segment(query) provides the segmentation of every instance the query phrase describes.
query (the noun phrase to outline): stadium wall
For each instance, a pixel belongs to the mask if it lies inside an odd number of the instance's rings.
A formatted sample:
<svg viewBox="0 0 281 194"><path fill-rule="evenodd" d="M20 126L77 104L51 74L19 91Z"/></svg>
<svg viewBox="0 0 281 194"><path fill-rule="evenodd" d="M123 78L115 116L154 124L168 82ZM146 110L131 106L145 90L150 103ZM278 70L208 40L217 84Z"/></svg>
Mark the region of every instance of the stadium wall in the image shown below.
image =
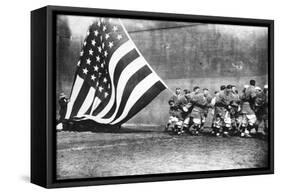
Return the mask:
<svg viewBox="0 0 281 194"><path fill-rule="evenodd" d="M173 79L163 80L173 92L177 86L183 89L187 89L191 90L195 86L199 86L202 88L208 88L212 96L216 90L219 90L219 87L224 84L225 85L229 84L236 85L239 92L241 92L245 84L248 84L250 79L254 79L257 81L257 85L263 87L264 84L267 84L268 76L254 76L248 77L211 77L199 78ZM148 106L143 109L135 116L126 123L133 124L165 125L167 121L169 116L168 112L169 110L168 101L172 94L169 90L165 90L154 99Z"/></svg>

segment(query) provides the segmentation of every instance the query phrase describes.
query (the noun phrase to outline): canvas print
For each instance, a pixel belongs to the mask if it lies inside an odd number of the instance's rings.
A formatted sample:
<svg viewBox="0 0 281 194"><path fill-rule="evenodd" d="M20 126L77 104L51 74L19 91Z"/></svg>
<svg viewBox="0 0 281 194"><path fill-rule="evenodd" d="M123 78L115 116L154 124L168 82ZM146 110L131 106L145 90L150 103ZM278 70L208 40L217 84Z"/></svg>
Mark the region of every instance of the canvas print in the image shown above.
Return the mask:
<svg viewBox="0 0 281 194"><path fill-rule="evenodd" d="M65 15L59 14L56 19L56 176L58 180L172 173L264 168L268 167L269 142L268 111L268 27L234 25L156 20Z"/></svg>

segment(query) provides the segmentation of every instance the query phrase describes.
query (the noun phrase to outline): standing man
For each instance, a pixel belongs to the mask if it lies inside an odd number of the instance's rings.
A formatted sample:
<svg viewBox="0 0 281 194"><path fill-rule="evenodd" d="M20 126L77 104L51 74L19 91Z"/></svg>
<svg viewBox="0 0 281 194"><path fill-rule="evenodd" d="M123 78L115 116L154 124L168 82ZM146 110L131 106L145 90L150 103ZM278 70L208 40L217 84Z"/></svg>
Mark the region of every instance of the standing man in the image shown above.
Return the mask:
<svg viewBox="0 0 281 194"><path fill-rule="evenodd" d="M237 89L236 86L232 85L233 102L232 100L231 104L231 111L230 111L232 127L234 134L237 134L239 132L238 129L239 123L238 123L240 108L241 110L240 103L240 97Z"/></svg>
<svg viewBox="0 0 281 194"><path fill-rule="evenodd" d="M173 99L170 99L169 102L168 101L170 107L169 112L170 117L169 118L168 122L166 126L165 131L172 132L179 134L181 133L182 125L182 112L180 107L175 105L175 103Z"/></svg>
<svg viewBox="0 0 281 194"><path fill-rule="evenodd" d="M177 107L181 102L183 96L182 96L181 92L181 88L177 87L174 94L173 95L170 99L171 101L172 99Z"/></svg>
<svg viewBox="0 0 281 194"><path fill-rule="evenodd" d="M203 119L204 109L207 104L206 98L205 98L203 93L200 92L200 87L196 86L196 88L195 86L191 95L191 102L193 106L190 116L190 117L192 121L192 125L190 128L190 133L193 135L199 135L199 129L201 128Z"/></svg>
<svg viewBox="0 0 281 194"><path fill-rule="evenodd" d="M228 85L224 91L219 93L216 99L216 106L215 111L216 119L214 120L218 120L221 126L219 126L217 127L216 136L224 135L225 136L229 136L229 134L231 127L231 118L230 113L231 107L231 103L234 99L234 97L232 91L232 86L230 85Z"/></svg>
<svg viewBox="0 0 281 194"><path fill-rule="evenodd" d="M183 132L184 134L183 127L183 122L184 118L181 116L183 116L182 105L184 101L184 97L181 93L181 88L177 87L174 94L173 95L169 100L169 102L173 102L174 103L174 107L177 107L177 113L180 114L180 117L178 117L179 122L178 123L176 126L177 128L177 132L180 136Z"/></svg>
<svg viewBox="0 0 281 194"><path fill-rule="evenodd" d="M266 102L266 98L265 94L261 88L260 87L256 87L256 96L254 100L254 111L257 119L256 124L256 132L258 133L260 132L261 134L264 132L259 130L260 125L263 121L264 117L264 105Z"/></svg>
<svg viewBox="0 0 281 194"><path fill-rule="evenodd" d="M255 80L250 80L250 85L245 85L244 89L241 96L241 112L242 116L246 117L247 123L245 130L241 132L241 137L251 137L250 132L254 133L253 130L255 130L256 116L254 110L253 112L254 103L256 96L255 84Z"/></svg>
<svg viewBox="0 0 281 194"><path fill-rule="evenodd" d="M213 112L212 101L212 97L208 89L206 88L203 89L203 94L205 98L207 103L204 109L204 127L206 128L210 128L212 127L213 115L214 117Z"/></svg>
<svg viewBox="0 0 281 194"><path fill-rule="evenodd" d="M60 93L59 100L59 104L60 108L59 113L59 118L58 122L57 127L58 130L62 130L63 128L63 124L67 109L67 104L69 100L67 99L65 94L64 93Z"/></svg>
<svg viewBox="0 0 281 194"><path fill-rule="evenodd" d="M191 97L191 92L187 89L184 90L184 95L181 101L182 112L183 122L183 131L186 132L189 130L190 124L190 116L192 108Z"/></svg>

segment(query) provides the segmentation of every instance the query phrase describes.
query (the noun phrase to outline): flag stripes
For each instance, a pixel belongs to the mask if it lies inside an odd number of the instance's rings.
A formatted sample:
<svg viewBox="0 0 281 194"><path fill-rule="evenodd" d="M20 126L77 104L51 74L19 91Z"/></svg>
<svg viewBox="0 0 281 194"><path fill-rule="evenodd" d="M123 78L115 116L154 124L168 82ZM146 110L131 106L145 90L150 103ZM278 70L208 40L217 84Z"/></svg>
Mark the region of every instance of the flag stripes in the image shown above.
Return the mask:
<svg viewBox="0 0 281 194"><path fill-rule="evenodd" d="M151 87L145 94L140 97L137 101L131 108L127 115L122 121L123 122L125 122L131 118L136 114L142 109L147 106L150 101L149 100L149 99L153 99L158 96L161 92L162 91L166 89L164 85L159 81L152 86ZM116 123L114 124L118 124L120 123Z"/></svg>
<svg viewBox="0 0 281 194"><path fill-rule="evenodd" d="M145 65L145 63L142 58L140 58L140 57L136 59L125 68L122 72L119 78L119 81L116 87L116 95L115 104L118 106L112 107L112 108L114 112L114 116L111 117L113 117L115 116L119 108L122 96L125 90L126 85L128 82L128 81L133 74L140 69Z"/></svg>
<svg viewBox="0 0 281 194"><path fill-rule="evenodd" d="M120 117L116 119L112 122L110 123L115 124L120 123L128 114L128 113L130 110L139 99L140 98L150 89L151 85L154 85L158 80L159 82L159 78L153 74L150 74L150 75L145 78L147 79L142 80L134 89L132 93L127 101L127 103ZM159 88L162 89L162 88L163 87ZM157 91L159 91L158 89ZM153 95L152 96L153 98Z"/></svg>
<svg viewBox="0 0 281 194"><path fill-rule="evenodd" d="M79 93L80 89L84 82L84 80L77 75L76 75L72 90L70 99L68 104L67 105L67 110L66 114L65 119L69 119L72 111L74 111L73 106L74 103Z"/></svg>
<svg viewBox="0 0 281 194"><path fill-rule="evenodd" d="M122 74L128 77L129 73L129 72L134 72L131 70L129 70L127 75L125 69L126 68L130 65L132 66L132 62L140 56L136 50L137 49L134 49L129 52L118 62L117 67L115 70L114 74L113 78L114 77L113 83L115 90L116 88L116 93L122 93L123 90L118 90L117 85L119 80L125 80L124 78L120 79L119 79ZM115 100L113 105L109 112L102 118L110 118L114 113L116 109L117 99L117 95L115 95ZM136 71L138 69L138 65L136 63L135 65L133 64ZM125 84L124 82L123 84Z"/></svg>
<svg viewBox="0 0 281 194"><path fill-rule="evenodd" d="M88 83L84 81L77 96L73 105L73 111L71 113L70 117L73 117L77 115L79 110L83 103L89 91L90 87Z"/></svg>
<svg viewBox="0 0 281 194"><path fill-rule="evenodd" d="M117 63L125 56L123 55L125 55L134 48L132 43L129 41L127 41L116 50L112 55L108 65L109 69L109 74L112 79ZM114 103L116 88L115 90L114 85L112 85L112 93L111 97L107 103L103 103L94 111L93 115L95 116L99 113L100 117L101 116L107 113L113 105Z"/></svg>
<svg viewBox="0 0 281 194"><path fill-rule="evenodd" d="M86 97L77 114L78 117L80 117L84 115L85 113L86 115L86 113L93 102L96 90L92 87L91 86Z"/></svg>
<svg viewBox="0 0 281 194"><path fill-rule="evenodd" d="M129 52L121 59L120 60L117 64L117 67L114 72L114 81L113 81L115 88L117 85L117 83L119 79L122 72L129 64L140 56L137 52L136 49L134 49Z"/></svg>
<svg viewBox="0 0 281 194"><path fill-rule="evenodd" d="M126 91L122 96L120 105L116 117L115 115L115 119L119 117L123 111L127 102L128 99L133 91L134 88L147 76L151 73L151 70L146 66L144 66L135 73L131 76L126 85L124 91Z"/></svg>

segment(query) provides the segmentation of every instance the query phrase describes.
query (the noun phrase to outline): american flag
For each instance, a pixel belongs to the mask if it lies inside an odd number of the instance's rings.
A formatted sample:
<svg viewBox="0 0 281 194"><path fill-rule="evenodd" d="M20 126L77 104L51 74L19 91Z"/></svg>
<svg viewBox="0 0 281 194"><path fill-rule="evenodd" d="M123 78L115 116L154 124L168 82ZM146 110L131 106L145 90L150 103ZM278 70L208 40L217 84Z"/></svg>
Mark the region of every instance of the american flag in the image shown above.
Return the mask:
<svg viewBox="0 0 281 194"><path fill-rule="evenodd" d="M120 19L106 18L98 18L89 28L81 51L79 60L77 64L77 68L69 102L67 106L67 111L65 119L76 118L81 118L94 121L102 124L119 125L125 122L131 118L154 99L157 95L167 88L163 82L152 69L134 44Z"/></svg>

